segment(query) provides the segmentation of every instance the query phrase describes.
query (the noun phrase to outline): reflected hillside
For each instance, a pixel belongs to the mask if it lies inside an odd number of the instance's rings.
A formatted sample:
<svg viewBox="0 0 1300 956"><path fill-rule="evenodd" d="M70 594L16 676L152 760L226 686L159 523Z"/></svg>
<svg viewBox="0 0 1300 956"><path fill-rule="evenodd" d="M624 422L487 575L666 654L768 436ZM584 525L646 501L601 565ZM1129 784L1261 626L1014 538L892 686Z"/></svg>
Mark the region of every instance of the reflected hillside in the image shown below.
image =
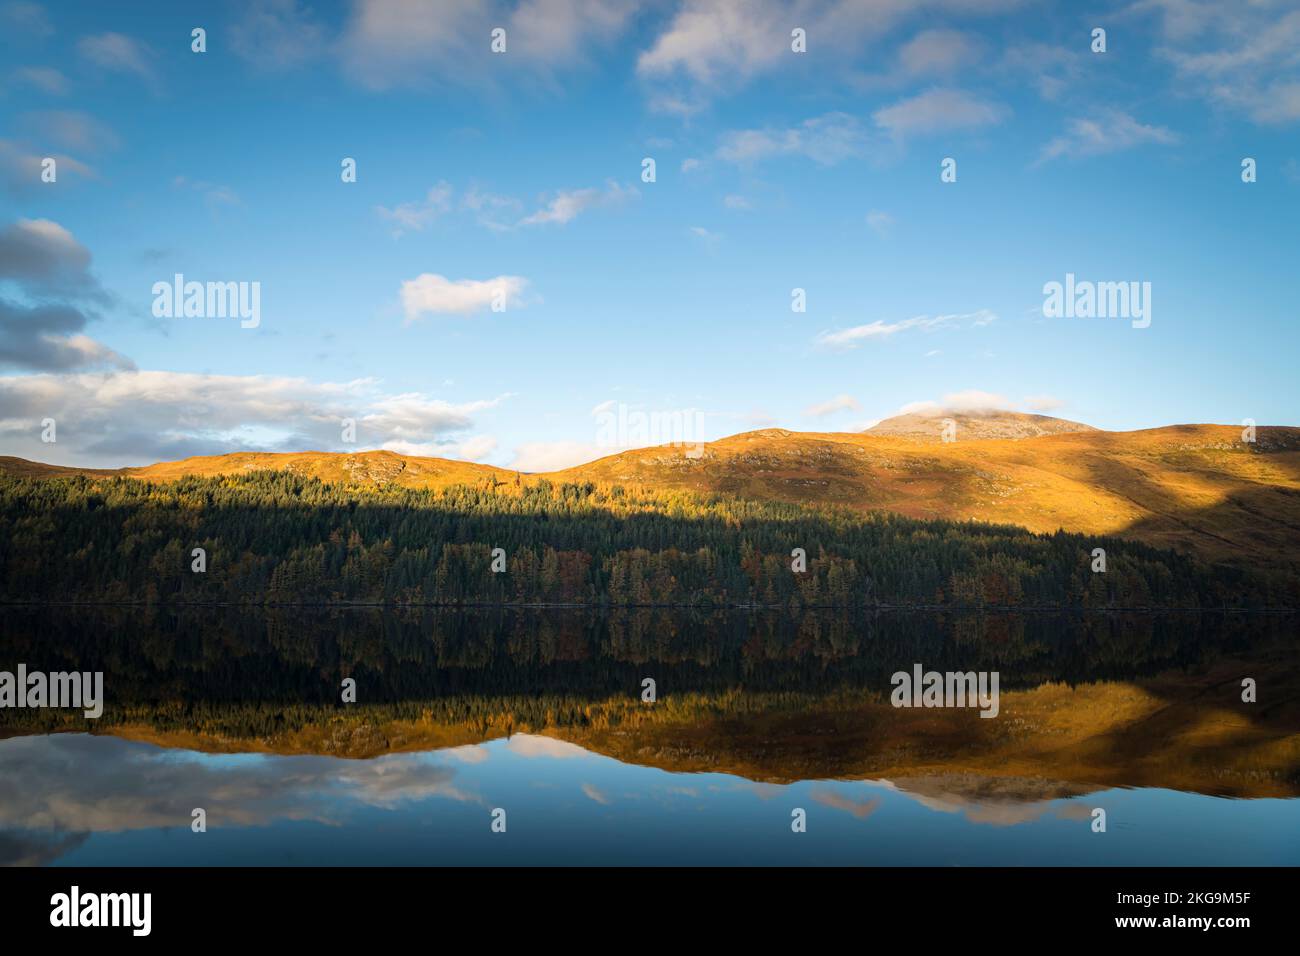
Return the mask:
<svg viewBox="0 0 1300 956"><path fill-rule="evenodd" d="M355 758L476 745L525 733L565 742L633 764L687 772L723 772L770 784L819 779L891 779L905 789L956 795L973 780L1004 795L1071 794L1101 787L1158 787L1235 797L1300 796L1300 691L1293 617L1270 615L870 614L556 610L243 612L234 610L10 609L3 614L7 661L45 670L104 670L108 702L98 722L64 710L0 711L5 736L78 730L199 751L329 755ZM896 709L889 704L890 675L918 663L935 670L997 670L1001 676L1001 713L994 720L963 709ZM358 703L342 705L339 687L348 676L357 681ZM1258 682L1258 704L1241 702L1242 677ZM639 697L645 677L655 680L659 700L650 706Z"/></svg>

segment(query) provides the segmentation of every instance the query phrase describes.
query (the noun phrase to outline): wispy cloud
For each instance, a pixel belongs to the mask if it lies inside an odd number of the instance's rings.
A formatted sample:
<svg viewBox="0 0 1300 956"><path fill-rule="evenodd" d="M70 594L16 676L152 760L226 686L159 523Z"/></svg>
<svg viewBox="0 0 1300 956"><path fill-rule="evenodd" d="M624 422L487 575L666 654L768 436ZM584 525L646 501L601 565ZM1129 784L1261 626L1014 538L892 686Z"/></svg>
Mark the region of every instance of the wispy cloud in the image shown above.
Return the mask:
<svg viewBox="0 0 1300 956"><path fill-rule="evenodd" d="M1091 117L1073 119L1068 123L1066 132L1046 144L1040 153L1039 162L1046 162L1059 157L1076 158L1113 153L1148 144L1172 145L1180 140L1177 134L1162 126L1144 125L1128 114L1118 110L1104 110Z"/></svg>
<svg viewBox="0 0 1300 956"><path fill-rule="evenodd" d="M398 237L407 231L420 231L435 220L448 212L451 207L452 187L444 181L429 189L423 200L402 203L392 208L381 206L376 207L376 211L381 218L394 223L393 234Z"/></svg>
<svg viewBox="0 0 1300 956"><path fill-rule="evenodd" d="M775 157L801 156L822 165L834 165L864 151L868 143L868 136L859 120L847 114L836 112L809 119L795 127L751 129L728 131L721 136L715 156L725 161L740 164L748 164Z"/></svg>
<svg viewBox="0 0 1300 956"><path fill-rule="evenodd" d="M968 327L975 328L985 326L996 320L996 315L991 310L983 309L972 313L931 316L923 315L891 323L879 320L845 329L819 333L814 340L815 345L838 350L854 349L867 342L884 340L903 332L911 330L931 331L946 328Z"/></svg>
<svg viewBox="0 0 1300 956"><path fill-rule="evenodd" d="M526 0L512 5L496 0L467 4L452 0L357 0L336 46L347 74L363 86L378 90L440 82L484 88L492 84L503 67L526 70L530 76L549 77L553 72L584 67L588 53L620 35L636 10L631 0ZM485 57L490 31L498 26L507 30L507 57Z"/></svg>
<svg viewBox="0 0 1300 956"><path fill-rule="evenodd" d="M70 85L65 75L60 71L52 67L42 67L30 66L16 69L13 74L15 83L35 88L49 95L62 96L68 92Z"/></svg>
<svg viewBox="0 0 1300 956"><path fill-rule="evenodd" d="M1006 107L961 90L942 88L918 94L875 112L872 117L877 124L896 138L958 130L975 129L1000 123L1009 113Z"/></svg>
<svg viewBox="0 0 1300 956"><path fill-rule="evenodd" d="M638 196L638 191L633 187L622 187L611 179L603 189L595 188L559 191L546 199L542 207L519 222L519 226L552 225L564 225L576 218L581 212L594 207L616 205Z"/></svg>
<svg viewBox="0 0 1300 956"><path fill-rule="evenodd" d="M95 172L91 167L70 156L60 153L39 154L26 145L0 138L0 180L10 194L17 195L29 194L42 186L43 159L54 158L59 181L66 181L67 174L82 178L95 178Z"/></svg>
<svg viewBox="0 0 1300 956"><path fill-rule="evenodd" d="M118 148L120 140L116 133L104 123L84 112L67 110L52 111L42 111L26 114L23 119L43 141L68 149L86 153L95 153Z"/></svg>
<svg viewBox="0 0 1300 956"><path fill-rule="evenodd" d="M818 68L837 72L849 68L867 45L899 28L908 17L952 10L971 16L1000 13L1019 5L1020 0L922 0L909 4L896 0L792 0L684 0L654 42L638 57L637 70L657 101L669 99L697 111L711 98L736 91L760 75L800 64L790 50L792 27L805 28L811 57L816 50ZM955 68L969 57L958 38L937 31L913 39L904 64L917 75L929 75Z"/></svg>
<svg viewBox="0 0 1300 956"><path fill-rule="evenodd" d="M1129 16L1159 15L1165 42L1156 52L1174 67L1181 87L1195 92L1222 109L1239 113L1256 123L1280 126L1300 121L1300 43L1300 10L1287 3L1246 3L1232 4L1196 3L1189 0L1139 0L1125 11Z"/></svg>
<svg viewBox="0 0 1300 956"><path fill-rule="evenodd" d="M11 0L0 4L0 20L11 30L31 36L42 38L53 34L53 27L44 8L40 4L26 0Z"/></svg>
<svg viewBox="0 0 1300 956"><path fill-rule="evenodd" d="M1027 396L1021 401L1023 406L1035 412L1049 412L1061 408L1066 403L1061 399L1051 395L1042 394Z"/></svg>
<svg viewBox="0 0 1300 956"><path fill-rule="evenodd" d="M106 70L131 74L153 83L155 79L151 52L140 42L121 33L109 32L83 38L78 41L77 49L84 58Z"/></svg>
<svg viewBox="0 0 1300 956"><path fill-rule="evenodd" d="M806 416L819 418L843 411L861 411L861 404L854 398L846 394L809 406L803 411Z"/></svg>

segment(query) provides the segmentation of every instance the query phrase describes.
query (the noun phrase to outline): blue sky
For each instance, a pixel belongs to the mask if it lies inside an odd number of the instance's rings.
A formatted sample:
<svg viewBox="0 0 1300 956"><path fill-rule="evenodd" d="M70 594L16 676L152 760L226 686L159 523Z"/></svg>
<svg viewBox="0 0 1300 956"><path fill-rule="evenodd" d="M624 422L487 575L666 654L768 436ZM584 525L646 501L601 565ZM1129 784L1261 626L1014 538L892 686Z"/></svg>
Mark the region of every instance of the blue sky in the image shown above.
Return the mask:
<svg viewBox="0 0 1300 956"><path fill-rule="evenodd" d="M1186 422L1297 424L1296 301L1300 156L1300 4L1278 0L1245 5L1166 0L1128 2L663 0L253 2L224 5L0 2L0 454L104 467L236 450L388 448L542 471L611 453L599 412L687 413L706 440L758 427L851 431L910 407L1003 405L1123 430ZM1044 318L1044 285L1070 274L1095 282L1150 282L1151 326L1135 329L1127 318ZM154 283L186 280L260 283L260 320L154 317ZM357 444L342 441L341 419L357 420ZM192 28L206 29L207 52L191 52ZM56 159L57 181L41 182L41 159ZM506 30L506 52L490 52L492 28ZM1257 182L1242 183L1242 158L1256 160ZM943 159L956 159L957 181L940 182ZM343 158L356 159L357 182L341 181ZM41 442L43 419L57 421L57 442ZM792 29L806 30L806 53L791 51ZM791 311L792 289L806 290L806 312ZM1094 27L1106 29L1106 52L1092 52ZM655 159L655 182L642 180L644 158Z"/></svg>

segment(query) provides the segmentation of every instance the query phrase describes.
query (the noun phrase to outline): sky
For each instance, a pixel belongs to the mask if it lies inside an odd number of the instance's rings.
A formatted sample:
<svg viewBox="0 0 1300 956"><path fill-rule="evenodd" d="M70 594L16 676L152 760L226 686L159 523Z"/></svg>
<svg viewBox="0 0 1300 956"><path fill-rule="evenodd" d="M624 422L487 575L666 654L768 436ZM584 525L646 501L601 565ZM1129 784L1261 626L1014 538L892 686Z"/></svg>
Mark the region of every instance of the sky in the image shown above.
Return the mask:
<svg viewBox="0 0 1300 956"><path fill-rule="evenodd" d="M1300 4L1297 0L1060 2L1021 0L481 0L257 0L222 5L0 1L0 455L106 468L235 451L386 449L544 471L657 441L704 441L758 428L849 432L910 409L997 407L1051 414L1118 431L1190 422L1298 424L1296 277L1300 272ZM1136 283L1144 315L1045 315L1046 288L1075 283ZM207 283L241 283L250 307L243 316L207 314ZM168 315L157 287L202 282L198 314Z"/></svg>

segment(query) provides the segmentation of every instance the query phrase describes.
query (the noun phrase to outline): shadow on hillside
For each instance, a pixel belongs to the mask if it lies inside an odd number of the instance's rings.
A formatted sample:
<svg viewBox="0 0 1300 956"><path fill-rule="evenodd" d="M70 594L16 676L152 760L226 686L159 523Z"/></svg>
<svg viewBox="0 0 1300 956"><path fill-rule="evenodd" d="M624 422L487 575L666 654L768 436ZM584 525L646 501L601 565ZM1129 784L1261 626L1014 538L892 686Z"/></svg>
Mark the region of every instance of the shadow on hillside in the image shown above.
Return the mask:
<svg viewBox="0 0 1300 956"><path fill-rule="evenodd" d="M1269 569L1300 574L1300 491L1278 486L1260 485L1231 495L1210 507L1189 510L1184 506L1174 510L1172 499L1156 497L1155 506L1148 499L1142 504L1157 514L1132 524L1119 533L1185 552L1191 553L1190 539L1197 538L1203 543L1201 550L1235 565L1258 569ZM1125 467L1115 462L1112 467Z"/></svg>

